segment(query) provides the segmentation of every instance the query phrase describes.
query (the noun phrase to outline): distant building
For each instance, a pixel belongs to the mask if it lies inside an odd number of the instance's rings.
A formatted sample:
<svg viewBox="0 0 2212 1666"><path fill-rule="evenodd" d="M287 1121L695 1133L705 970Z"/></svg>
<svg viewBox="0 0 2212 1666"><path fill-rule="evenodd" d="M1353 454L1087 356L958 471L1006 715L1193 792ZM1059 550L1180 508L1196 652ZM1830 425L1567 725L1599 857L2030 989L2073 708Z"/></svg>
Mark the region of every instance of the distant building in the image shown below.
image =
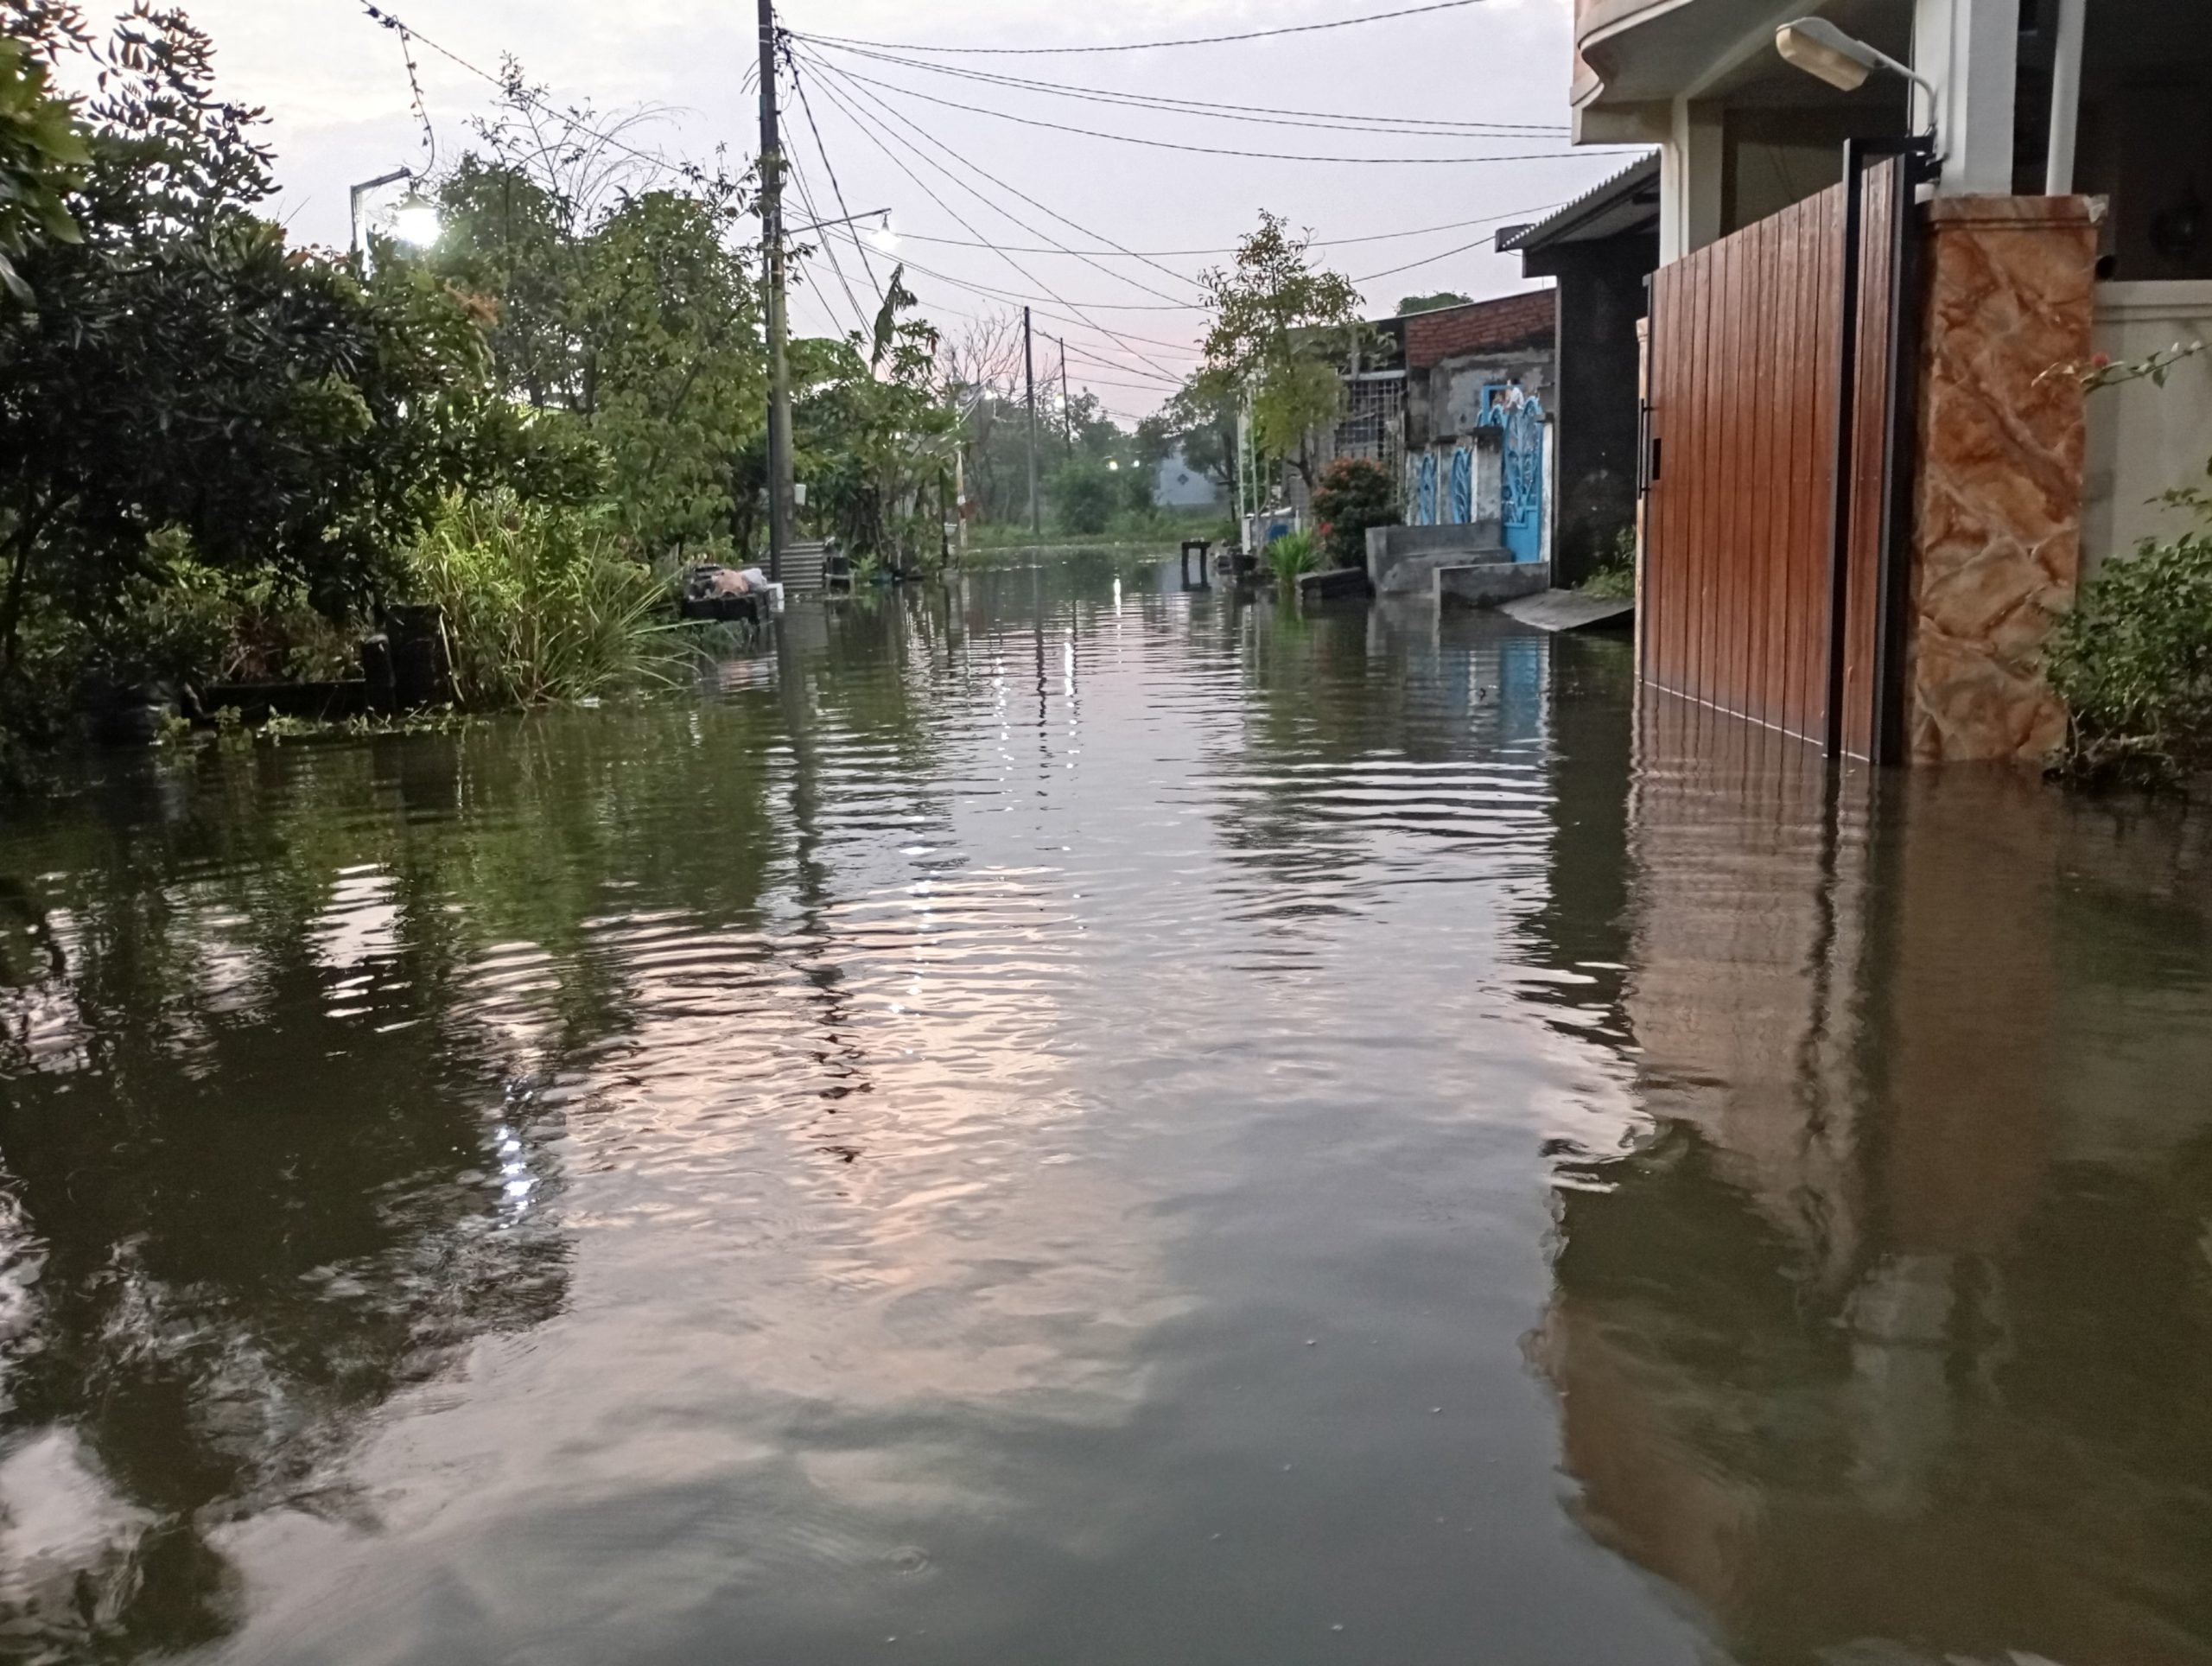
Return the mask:
<svg viewBox="0 0 2212 1666"><path fill-rule="evenodd" d="M1209 508L1219 506L1223 500L1221 490L1212 479L1190 464L1185 455L1182 442L1179 441L1158 464L1154 494L1156 504L1166 508Z"/></svg>

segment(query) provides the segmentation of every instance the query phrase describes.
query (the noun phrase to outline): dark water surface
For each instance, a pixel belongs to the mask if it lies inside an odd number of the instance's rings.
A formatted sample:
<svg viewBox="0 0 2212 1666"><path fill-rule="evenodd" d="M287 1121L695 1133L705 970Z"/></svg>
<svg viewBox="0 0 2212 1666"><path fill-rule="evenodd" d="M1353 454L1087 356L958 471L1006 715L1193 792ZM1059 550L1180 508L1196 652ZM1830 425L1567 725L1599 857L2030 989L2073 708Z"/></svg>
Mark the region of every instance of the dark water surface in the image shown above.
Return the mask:
<svg viewBox="0 0 2212 1666"><path fill-rule="evenodd" d="M1408 612L1289 620L1154 575L1074 567L801 613L700 701L176 762L94 759L65 797L7 812L0 847L0 1658L318 1663L2212 1663L2212 830L1972 772L1825 800L1820 773L1786 743L1661 711L1632 721L1627 649Z"/></svg>

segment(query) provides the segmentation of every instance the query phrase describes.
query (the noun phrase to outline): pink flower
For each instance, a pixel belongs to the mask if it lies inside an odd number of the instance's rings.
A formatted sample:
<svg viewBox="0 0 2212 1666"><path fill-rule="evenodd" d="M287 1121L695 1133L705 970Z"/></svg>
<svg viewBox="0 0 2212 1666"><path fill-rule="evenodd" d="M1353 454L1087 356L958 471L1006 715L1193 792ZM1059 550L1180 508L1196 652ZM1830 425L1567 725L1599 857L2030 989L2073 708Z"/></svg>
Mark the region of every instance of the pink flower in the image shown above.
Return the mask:
<svg viewBox="0 0 2212 1666"><path fill-rule="evenodd" d="M2091 364L2094 368L2101 369L2108 367L2112 362L2111 354L2102 352L2098 352L2092 354Z"/></svg>

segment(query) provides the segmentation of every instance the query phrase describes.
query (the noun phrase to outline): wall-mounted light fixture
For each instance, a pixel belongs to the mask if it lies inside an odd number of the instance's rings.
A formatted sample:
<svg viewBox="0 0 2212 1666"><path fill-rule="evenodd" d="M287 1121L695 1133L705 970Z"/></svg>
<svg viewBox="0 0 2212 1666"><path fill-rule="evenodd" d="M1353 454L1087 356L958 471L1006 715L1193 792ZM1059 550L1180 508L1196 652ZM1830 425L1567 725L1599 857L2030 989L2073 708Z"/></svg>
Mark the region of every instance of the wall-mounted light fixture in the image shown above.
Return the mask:
<svg viewBox="0 0 2212 1666"><path fill-rule="evenodd" d="M1922 88L1928 94L1929 115L1929 133L1935 133L1937 100L1934 86L1909 67L1851 35L1824 18L1809 16L1783 24L1776 30L1775 43L1777 53L1787 62L1844 92L1856 92L1878 68L1891 73Z"/></svg>

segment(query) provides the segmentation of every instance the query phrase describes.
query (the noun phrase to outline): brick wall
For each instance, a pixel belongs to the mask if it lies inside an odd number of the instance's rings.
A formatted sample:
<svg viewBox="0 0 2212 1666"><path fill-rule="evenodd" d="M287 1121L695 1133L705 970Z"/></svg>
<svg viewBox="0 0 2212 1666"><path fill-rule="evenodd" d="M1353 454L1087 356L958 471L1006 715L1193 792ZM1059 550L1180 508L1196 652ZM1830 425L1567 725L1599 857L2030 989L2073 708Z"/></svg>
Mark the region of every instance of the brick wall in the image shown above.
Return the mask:
<svg viewBox="0 0 2212 1666"><path fill-rule="evenodd" d="M1405 356L1408 371L1415 372L1429 368L1443 359L1459 355L1551 345L1555 331L1555 291L1544 289L1414 315L1406 319Z"/></svg>

